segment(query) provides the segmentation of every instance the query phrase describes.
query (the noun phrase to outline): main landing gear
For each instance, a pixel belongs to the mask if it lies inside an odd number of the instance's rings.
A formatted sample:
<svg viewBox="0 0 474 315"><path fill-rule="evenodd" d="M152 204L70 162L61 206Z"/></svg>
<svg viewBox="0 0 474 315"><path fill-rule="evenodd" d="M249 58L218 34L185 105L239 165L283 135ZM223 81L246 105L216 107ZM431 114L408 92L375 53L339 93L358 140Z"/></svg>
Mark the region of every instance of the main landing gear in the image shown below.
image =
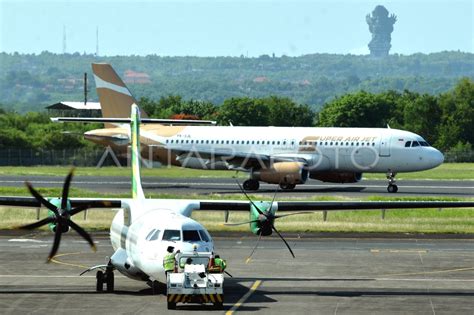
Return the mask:
<svg viewBox="0 0 474 315"><path fill-rule="evenodd" d="M245 181L244 181L243 185L243 189L246 190L248 190L255 191L259 189L259 181L254 179L249 179Z"/></svg>
<svg viewBox="0 0 474 315"><path fill-rule="evenodd" d="M292 190L297 186L294 184L282 183L279 185L282 190Z"/></svg>
<svg viewBox="0 0 474 315"><path fill-rule="evenodd" d="M96 291L98 292L102 292L104 284L106 284L106 291L110 293L114 291L114 279L113 266L109 263L110 264L106 266L105 272L101 270L98 270L96 274Z"/></svg>
<svg viewBox="0 0 474 315"><path fill-rule="evenodd" d="M388 182L387 191L390 193L395 193L398 191L398 187L395 183L396 180L395 179L396 173L389 171L386 176L388 180Z"/></svg>

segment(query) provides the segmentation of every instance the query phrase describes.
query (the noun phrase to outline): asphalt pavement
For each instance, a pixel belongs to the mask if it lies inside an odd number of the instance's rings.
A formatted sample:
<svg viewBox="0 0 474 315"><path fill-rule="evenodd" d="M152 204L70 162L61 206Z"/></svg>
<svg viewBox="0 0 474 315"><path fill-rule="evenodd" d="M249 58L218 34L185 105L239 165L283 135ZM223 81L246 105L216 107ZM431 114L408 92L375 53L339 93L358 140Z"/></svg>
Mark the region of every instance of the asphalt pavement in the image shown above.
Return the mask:
<svg viewBox="0 0 474 315"><path fill-rule="evenodd" d="M410 238L398 239L346 238L288 237L288 241L295 251L296 259L292 258L282 242L276 238L263 238L250 263L245 261L256 241L256 236L244 234L240 236L215 238L216 248L228 263L228 270L234 277L225 279L225 313L280 314L474 314L474 242L470 239L428 239ZM0 308L2 314L137 314L190 313L195 314L224 313L207 306L190 304L178 306L178 311L167 311L165 295L153 295L151 290L145 283L132 280L116 274L115 293L95 293L95 274L79 276L80 272L90 266L104 263L113 252L106 234L93 234L98 246L98 253L91 252L87 244L72 233L64 235L60 250L53 263L45 264L53 236L47 233L14 234L0 230Z"/></svg>

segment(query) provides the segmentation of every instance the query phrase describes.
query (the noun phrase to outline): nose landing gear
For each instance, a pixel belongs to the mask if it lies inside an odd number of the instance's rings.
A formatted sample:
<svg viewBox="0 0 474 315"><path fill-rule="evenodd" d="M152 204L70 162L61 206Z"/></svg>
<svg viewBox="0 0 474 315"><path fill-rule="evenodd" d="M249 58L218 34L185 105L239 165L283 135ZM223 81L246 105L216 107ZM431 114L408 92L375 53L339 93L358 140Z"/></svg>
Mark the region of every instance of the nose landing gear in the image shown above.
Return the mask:
<svg viewBox="0 0 474 315"><path fill-rule="evenodd" d="M394 183L396 182L395 178L396 174L395 172L390 171L388 172L387 172L386 176L388 180L388 182L387 191L390 193L396 193L398 190L398 186Z"/></svg>

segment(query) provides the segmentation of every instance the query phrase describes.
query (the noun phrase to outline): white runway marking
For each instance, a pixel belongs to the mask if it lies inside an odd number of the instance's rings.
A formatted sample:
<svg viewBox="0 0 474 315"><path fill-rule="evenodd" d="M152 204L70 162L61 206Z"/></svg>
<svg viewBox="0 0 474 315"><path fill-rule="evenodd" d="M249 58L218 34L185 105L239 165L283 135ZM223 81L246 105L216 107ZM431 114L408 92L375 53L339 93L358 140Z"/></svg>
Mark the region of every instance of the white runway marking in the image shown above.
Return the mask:
<svg viewBox="0 0 474 315"><path fill-rule="evenodd" d="M9 239L8 242L16 242L25 243L29 242L36 243L44 243L44 241L33 239Z"/></svg>

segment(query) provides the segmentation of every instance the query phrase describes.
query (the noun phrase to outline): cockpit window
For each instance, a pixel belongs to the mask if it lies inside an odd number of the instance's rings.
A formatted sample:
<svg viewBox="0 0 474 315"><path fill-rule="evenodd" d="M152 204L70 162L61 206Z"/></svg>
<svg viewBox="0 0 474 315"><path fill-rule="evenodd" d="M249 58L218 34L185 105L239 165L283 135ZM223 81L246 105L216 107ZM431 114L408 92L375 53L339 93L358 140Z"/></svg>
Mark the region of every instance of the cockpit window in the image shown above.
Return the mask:
<svg viewBox="0 0 474 315"><path fill-rule="evenodd" d="M206 232L203 230L199 230L199 235L200 233L201 238L204 242L208 242L210 241L209 237L208 237Z"/></svg>
<svg viewBox="0 0 474 315"><path fill-rule="evenodd" d="M416 147L421 145L417 142L417 141L413 141L412 143L412 147Z"/></svg>
<svg viewBox="0 0 474 315"><path fill-rule="evenodd" d="M155 229L152 231L153 233L150 232L148 236L147 235L147 240L150 241L158 240L160 234L160 230L156 229Z"/></svg>
<svg viewBox="0 0 474 315"><path fill-rule="evenodd" d="M156 230L157 229L153 229L147 234L146 239L146 240L150 240L150 238Z"/></svg>
<svg viewBox="0 0 474 315"><path fill-rule="evenodd" d="M420 141L418 142L422 145L420 146L424 146L429 147L430 145L425 141Z"/></svg>
<svg viewBox="0 0 474 315"><path fill-rule="evenodd" d="M199 234L197 230L183 230L183 240L186 241L190 242L193 241L199 241L201 240Z"/></svg>
<svg viewBox="0 0 474 315"><path fill-rule="evenodd" d="M163 234L163 240L172 241L181 241L180 230L165 230Z"/></svg>
<svg viewBox="0 0 474 315"><path fill-rule="evenodd" d="M405 144L405 147L410 147L411 145L411 141L407 141Z"/></svg>

